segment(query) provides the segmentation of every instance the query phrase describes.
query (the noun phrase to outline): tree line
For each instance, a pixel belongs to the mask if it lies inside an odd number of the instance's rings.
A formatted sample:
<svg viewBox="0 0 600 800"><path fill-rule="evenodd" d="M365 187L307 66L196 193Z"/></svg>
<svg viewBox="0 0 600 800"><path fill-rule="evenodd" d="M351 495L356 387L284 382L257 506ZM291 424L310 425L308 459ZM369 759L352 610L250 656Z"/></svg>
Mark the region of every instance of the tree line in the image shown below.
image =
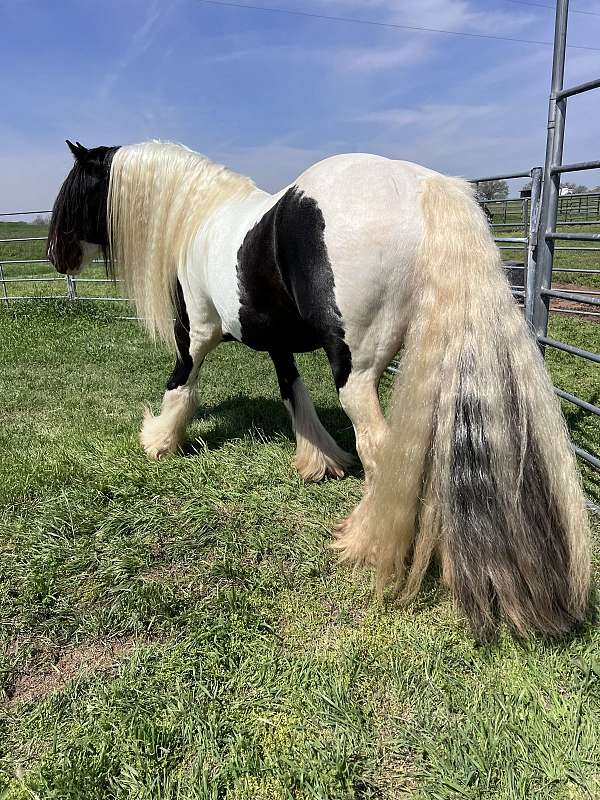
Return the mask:
<svg viewBox="0 0 600 800"><path fill-rule="evenodd" d="M507 181L503 180L494 180L490 181L482 181L477 184L477 198L482 201L489 200L503 200L507 198L509 193L509 187ZM600 193L600 186L591 187L566 181L568 182L561 182L561 188L568 188L572 189L573 193L580 194ZM531 189L532 184L531 180L522 187L524 190Z"/></svg>

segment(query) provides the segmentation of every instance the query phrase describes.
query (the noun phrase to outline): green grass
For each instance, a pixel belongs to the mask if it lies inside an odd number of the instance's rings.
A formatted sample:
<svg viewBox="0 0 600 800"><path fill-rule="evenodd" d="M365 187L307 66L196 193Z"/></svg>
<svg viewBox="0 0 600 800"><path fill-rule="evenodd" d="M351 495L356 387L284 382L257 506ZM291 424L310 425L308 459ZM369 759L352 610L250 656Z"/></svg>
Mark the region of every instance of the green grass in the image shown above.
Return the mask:
<svg viewBox="0 0 600 800"><path fill-rule="evenodd" d="M251 800L373 798L464 798L497 800L594 798L600 796L600 633L593 625L569 641L518 643L504 632L497 646L476 647L443 590L432 580L410 608L382 607L372 601L368 576L340 567L328 547L332 523L346 513L362 493L360 476L305 486L292 468L293 442L268 358L233 344L217 348L203 368L201 411L190 428L187 452L157 464L145 460L136 440L143 402L158 403L171 360L128 321L117 321L95 305L21 304L1 311L0 458L0 683L6 698L0 709L0 797L4 800L142 798ZM324 423L345 447L353 446L349 422L339 409L323 357L310 354L299 361ZM555 353L549 362L556 381L590 399L598 389L591 366L573 367ZM559 319L554 334L599 350L600 326ZM598 426L571 416L581 443L599 448ZM586 488L598 501L598 483L586 472Z"/></svg>

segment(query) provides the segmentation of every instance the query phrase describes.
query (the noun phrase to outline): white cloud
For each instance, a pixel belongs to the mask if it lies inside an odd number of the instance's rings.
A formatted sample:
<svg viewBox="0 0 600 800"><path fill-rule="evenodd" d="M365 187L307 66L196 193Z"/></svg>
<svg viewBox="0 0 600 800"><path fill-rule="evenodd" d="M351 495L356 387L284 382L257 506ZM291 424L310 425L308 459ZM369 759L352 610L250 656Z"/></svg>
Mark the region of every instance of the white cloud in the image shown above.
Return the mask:
<svg viewBox="0 0 600 800"><path fill-rule="evenodd" d="M421 38L400 44L396 47L382 47L376 44L371 47L351 48L340 48L331 55L331 59L337 68L344 71L365 72L374 72L413 65L424 62L431 53L431 47L429 41Z"/></svg>
<svg viewBox="0 0 600 800"><path fill-rule="evenodd" d="M149 8L145 19L141 26L132 34L130 46L123 56L103 80L98 90L97 99L103 101L108 98L114 86L130 66L148 50L154 41L159 31L158 22L164 14L172 11L177 2L166 4L159 0L155 0Z"/></svg>
<svg viewBox="0 0 600 800"><path fill-rule="evenodd" d="M505 12L497 7L483 10L467 0L332 0L334 6L347 11L351 8L355 16L360 12L363 18L371 19L374 15L364 16L370 12L377 11L379 20L391 23L468 32L489 33L497 34L499 30L506 34L520 30L530 24L535 18L533 14L524 9L508 8ZM328 3L327 8L333 7Z"/></svg>
<svg viewBox="0 0 600 800"><path fill-rule="evenodd" d="M350 47L340 46L327 49L302 45L253 43L247 41L243 42L228 36L223 38L217 51L203 56L203 63L212 65L227 64L247 60L256 60L300 65L308 63L313 65L317 63L347 73L348 71L366 73L416 65L426 60L432 49L426 37L413 37L409 42L405 39L397 46L384 46L378 41L370 47Z"/></svg>
<svg viewBox="0 0 600 800"><path fill-rule="evenodd" d="M498 111L498 106L493 104L472 105L460 104L426 104L416 108L404 108L373 111L354 117L354 121L395 129L407 127L419 128L423 132L427 133L441 129L447 136L463 127L472 124L473 120L490 117Z"/></svg>

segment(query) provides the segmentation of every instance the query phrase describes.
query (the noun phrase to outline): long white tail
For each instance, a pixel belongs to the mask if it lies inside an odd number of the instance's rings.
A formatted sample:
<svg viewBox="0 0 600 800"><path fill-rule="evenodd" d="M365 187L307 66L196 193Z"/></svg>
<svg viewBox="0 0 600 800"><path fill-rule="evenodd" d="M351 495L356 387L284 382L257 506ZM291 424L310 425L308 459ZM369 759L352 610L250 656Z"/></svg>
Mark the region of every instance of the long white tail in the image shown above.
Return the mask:
<svg viewBox="0 0 600 800"><path fill-rule="evenodd" d="M419 256L413 309L390 412L390 436L381 451L374 479L336 544L347 560L375 563L380 590L391 576L404 583L403 598L413 597L434 554L439 557L444 578L479 638L494 637L499 619L504 617L521 636L534 630L557 635L569 630L586 616L590 572L589 525L577 469L558 401L536 345L512 297L487 222L464 181L437 176L426 179L421 202L425 228Z"/></svg>

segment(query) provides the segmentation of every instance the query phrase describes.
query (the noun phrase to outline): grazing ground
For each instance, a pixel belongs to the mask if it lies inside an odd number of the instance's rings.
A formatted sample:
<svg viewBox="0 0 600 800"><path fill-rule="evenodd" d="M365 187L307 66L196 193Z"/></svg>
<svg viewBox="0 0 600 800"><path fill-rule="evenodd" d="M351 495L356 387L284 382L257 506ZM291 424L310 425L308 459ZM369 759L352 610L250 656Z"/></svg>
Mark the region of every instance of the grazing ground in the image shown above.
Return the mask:
<svg viewBox="0 0 600 800"><path fill-rule="evenodd" d="M478 647L433 578L410 609L374 604L366 574L353 576L327 548L332 524L349 510L362 491L360 475L316 485L303 485L292 468L293 445L269 360L231 343L209 356L203 373L201 412L191 426L185 453L155 464L146 460L135 440L144 401L157 405L171 360L149 343L133 322L115 320L91 304L22 304L0 311L0 498L0 797L4 800L59 799L280 800L363 798L565 799L600 797L600 633L591 622L577 637L561 642L517 642L504 631L498 645ZM299 359L323 421L345 447L353 447L349 422L338 407L323 357L311 355ZM552 354L551 369L561 385L597 402L596 367ZM560 319L554 335L599 350L600 326ZM580 444L598 450L600 430L570 409L570 419ZM597 480L586 471L586 488L597 503L600 495Z"/></svg>

